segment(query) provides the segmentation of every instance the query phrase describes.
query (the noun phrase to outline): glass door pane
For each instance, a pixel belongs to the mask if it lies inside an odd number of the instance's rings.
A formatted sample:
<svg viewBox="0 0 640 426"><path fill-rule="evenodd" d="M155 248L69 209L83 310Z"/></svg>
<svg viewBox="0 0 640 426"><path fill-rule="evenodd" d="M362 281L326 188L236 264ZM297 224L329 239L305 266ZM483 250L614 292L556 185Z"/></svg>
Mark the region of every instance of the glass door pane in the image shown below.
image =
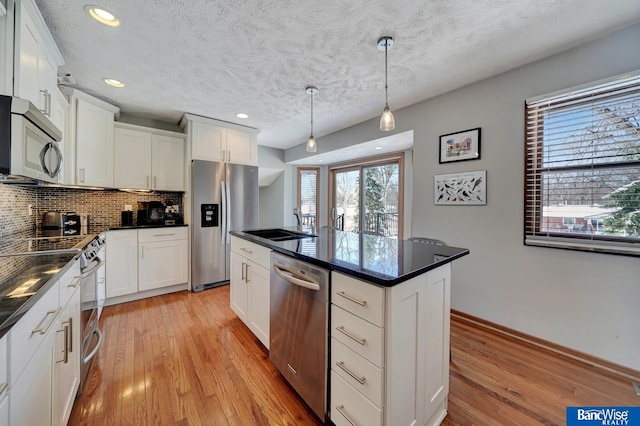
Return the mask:
<svg viewBox="0 0 640 426"><path fill-rule="evenodd" d="M389 237L398 235L399 195L399 168L397 163L363 167L364 185L364 197L363 222L362 230L379 234Z"/></svg>
<svg viewBox="0 0 640 426"><path fill-rule="evenodd" d="M335 191L334 201L335 205L332 211L331 224L346 231L357 232L359 229L360 203L360 193L359 189L360 175L360 169L353 170L342 170L334 172Z"/></svg>

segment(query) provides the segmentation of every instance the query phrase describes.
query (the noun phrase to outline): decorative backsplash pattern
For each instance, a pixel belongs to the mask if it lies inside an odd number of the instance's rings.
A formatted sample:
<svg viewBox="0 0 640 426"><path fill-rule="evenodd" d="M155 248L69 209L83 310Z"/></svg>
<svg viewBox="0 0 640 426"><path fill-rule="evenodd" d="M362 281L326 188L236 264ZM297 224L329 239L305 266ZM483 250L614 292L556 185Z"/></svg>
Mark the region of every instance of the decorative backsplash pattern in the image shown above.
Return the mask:
<svg viewBox="0 0 640 426"><path fill-rule="evenodd" d="M128 192L116 190L95 190L68 188L44 187L0 184L0 238L8 236L18 237L22 234L30 235L40 223L42 215L45 211L64 211L89 214L89 228L103 228L120 226L121 212L127 205L131 205L134 212L134 224L136 219L137 201L152 201L171 202L179 207L179 212L183 214L182 203L183 193L158 193ZM29 205L32 209L33 214L29 215Z"/></svg>

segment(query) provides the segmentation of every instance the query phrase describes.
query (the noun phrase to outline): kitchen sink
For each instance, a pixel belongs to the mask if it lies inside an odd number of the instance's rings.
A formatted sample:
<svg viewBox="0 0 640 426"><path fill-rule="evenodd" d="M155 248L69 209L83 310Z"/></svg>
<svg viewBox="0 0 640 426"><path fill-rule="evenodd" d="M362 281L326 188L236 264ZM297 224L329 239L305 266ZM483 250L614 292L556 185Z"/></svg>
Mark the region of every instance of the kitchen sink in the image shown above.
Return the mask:
<svg viewBox="0 0 640 426"><path fill-rule="evenodd" d="M316 237L318 235L307 233L288 230L282 229L264 229L262 230L255 230L243 231L247 234L255 236L273 241L284 241L307 238Z"/></svg>

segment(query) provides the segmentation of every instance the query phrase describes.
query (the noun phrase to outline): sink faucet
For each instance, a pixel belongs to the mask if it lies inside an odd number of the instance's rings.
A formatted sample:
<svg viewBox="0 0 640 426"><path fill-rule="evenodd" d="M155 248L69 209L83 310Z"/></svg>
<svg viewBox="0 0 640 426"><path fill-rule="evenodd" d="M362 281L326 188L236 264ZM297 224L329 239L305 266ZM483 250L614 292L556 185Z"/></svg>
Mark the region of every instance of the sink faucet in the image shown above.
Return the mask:
<svg viewBox="0 0 640 426"><path fill-rule="evenodd" d="M297 225L300 226L302 225L302 221L300 213L300 211L298 208L294 208L293 211L294 216L295 216L297 221Z"/></svg>

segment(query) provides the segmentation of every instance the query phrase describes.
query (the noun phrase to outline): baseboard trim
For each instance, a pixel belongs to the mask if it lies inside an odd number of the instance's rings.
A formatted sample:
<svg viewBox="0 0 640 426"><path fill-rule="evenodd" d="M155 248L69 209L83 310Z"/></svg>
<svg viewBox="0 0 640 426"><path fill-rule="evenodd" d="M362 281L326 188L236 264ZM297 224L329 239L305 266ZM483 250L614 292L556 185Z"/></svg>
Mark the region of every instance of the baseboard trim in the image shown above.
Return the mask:
<svg viewBox="0 0 640 426"><path fill-rule="evenodd" d="M619 378L626 379L637 382L640 381L640 371L636 370L563 346L501 325L457 310L451 309L451 316L452 320L463 322L491 331L506 338L529 344L550 352L587 365Z"/></svg>

